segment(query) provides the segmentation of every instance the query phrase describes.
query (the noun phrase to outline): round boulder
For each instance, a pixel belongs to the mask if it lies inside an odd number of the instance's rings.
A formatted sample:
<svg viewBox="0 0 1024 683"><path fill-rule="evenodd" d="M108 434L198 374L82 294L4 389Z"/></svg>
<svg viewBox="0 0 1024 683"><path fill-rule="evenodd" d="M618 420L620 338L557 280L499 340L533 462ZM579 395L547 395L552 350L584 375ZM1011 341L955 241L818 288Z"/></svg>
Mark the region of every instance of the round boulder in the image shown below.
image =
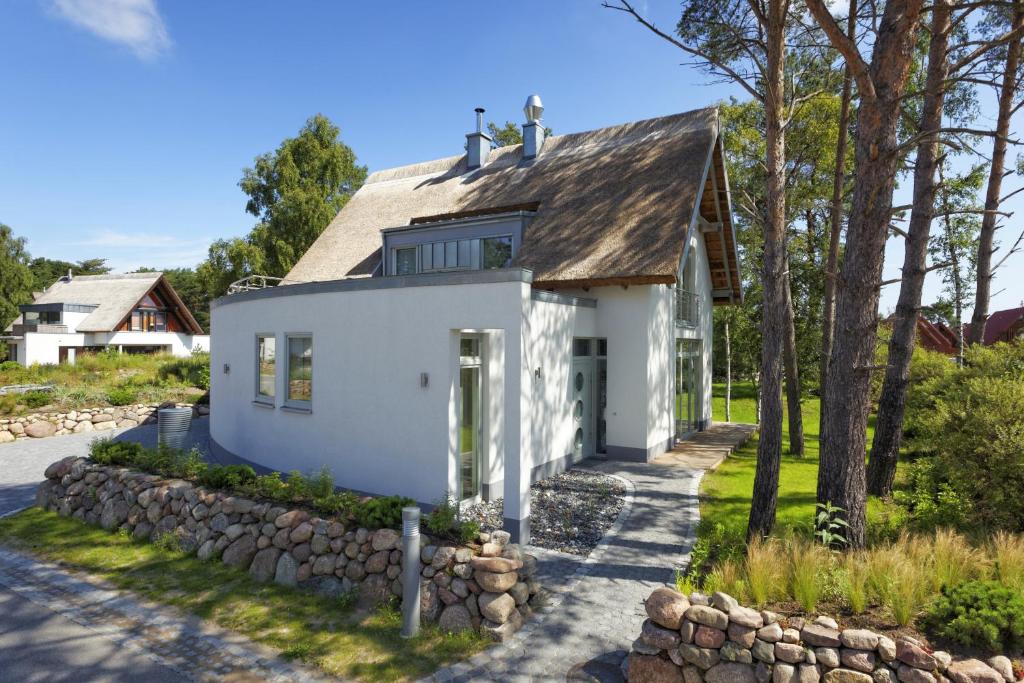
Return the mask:
<svg viewBox="0 0 1024 683"><path fill-rule="evenodd" d="M661 587L652 592L645 602L645 607L648 617L655 623L665 628L677 630L681 627L686 611L690 606L688 599L679 592L666 587Z"/></svg>
<svg viewBox="0 0 1024 683"><path fill-rule="evenodd" d="M258 582L267 582L274 578L277 570L278 562L281 552L278 548L268 547L257 551L249 568L249 573L252 578Z"/></svg>
<svg viewBox="0 0 1024 683"><path fill-rule="evenodd" d="M514 599L506 593L498 593L486 592L480 595L478 602L480 610L484 617L498 624L504 624L509 618L512 612L516 611L516 607Z"/></svg>
<svg viewBox="0 0 1024 683"><path fill-rule="evenodd" d="M504 593L513 587L518 582L518 576L516 572L497 573L477 570L474 574L474 578L483 590L494 593Z"/></svg>

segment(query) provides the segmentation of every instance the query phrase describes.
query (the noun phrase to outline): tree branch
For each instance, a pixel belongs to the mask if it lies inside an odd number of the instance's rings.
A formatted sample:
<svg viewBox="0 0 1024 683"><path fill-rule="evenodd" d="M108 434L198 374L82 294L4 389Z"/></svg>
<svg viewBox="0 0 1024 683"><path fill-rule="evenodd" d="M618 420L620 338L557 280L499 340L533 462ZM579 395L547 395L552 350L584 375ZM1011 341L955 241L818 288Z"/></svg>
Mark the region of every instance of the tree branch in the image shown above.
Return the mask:
<svg viewBox="0 0 1024 683"><path fill-rule="evenodd" d="M861 98L876 99L876 93L873 80L870 73L870 68L861 55L854 40L844 32L842 28L838 25L822 0L806 0L806 6L829 39L833 46L843 57L857 82Z"/></svg>
<svg viewBox="0 0 1024 683"><path fill-rule="evenodd" d="M662 31L637 12L632 6L628 0L616 0L621 4L617 5L603 2L602 6L608 9L624 12L632 16L642 25L653 33L687 53L700 58L729 76L755 99L760 102L764 101L763 96L742 76L730 67L720 63L701 51L686 45L672 36Z"/></svg>

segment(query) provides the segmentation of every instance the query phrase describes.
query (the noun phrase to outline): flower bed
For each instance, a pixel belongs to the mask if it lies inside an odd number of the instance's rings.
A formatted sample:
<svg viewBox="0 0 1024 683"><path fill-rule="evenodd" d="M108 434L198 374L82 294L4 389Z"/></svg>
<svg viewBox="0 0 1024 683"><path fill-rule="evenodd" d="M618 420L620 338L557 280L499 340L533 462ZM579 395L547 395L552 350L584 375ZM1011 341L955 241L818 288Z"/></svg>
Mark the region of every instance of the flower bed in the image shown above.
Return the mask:
<svg viewBox="0 0 1024 683"><path fill-rule="evenodd" d="M986 662L976 659L955 661L949 653L929 650L923 643L907 635L893 639L866 629L840 629L834 619L822 615L810 622L796 617L783 621L778 615L741 606L732 596L719 592L709 597L695 592L688 597L670 588L657 588L644 603L648 617L624 665L629 682L674 681L692 683L819 683L946 683L1013 683L1016 678L1012 662L1005 656L992 657Z"/></svg>
<svg viewBox="0 0 1024 683"><path fill-rule="evenodd" d="M367 605L401 596L402 541L398 532L389 528L372 530L338 518L315 516L306 510L240 497L177 479L167 479L125 468L97 464L87 459L71 457L51 464L36 494L37 506L111 530L120 529L137 539L174 544L204 560L217 560L247 572L255 579L310 590L329 597L355 596ZM542 588L535 577L536 559L509 543L508 533L481 534L478 545L453 545L421 538L421 617L451 631L477 629L500 641L509 638L523 623Z"/></svg>

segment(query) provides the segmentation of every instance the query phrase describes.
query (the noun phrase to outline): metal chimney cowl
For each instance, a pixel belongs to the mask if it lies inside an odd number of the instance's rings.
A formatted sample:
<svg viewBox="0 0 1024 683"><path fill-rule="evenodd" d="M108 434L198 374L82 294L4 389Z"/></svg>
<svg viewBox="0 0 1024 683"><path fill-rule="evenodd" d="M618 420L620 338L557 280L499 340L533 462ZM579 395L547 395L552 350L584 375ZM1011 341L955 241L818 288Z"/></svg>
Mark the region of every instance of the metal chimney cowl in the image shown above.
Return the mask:
<svg viewBox="0 0 1024 683"><path fill-rule="evenodd" d="M474 170L486 164L491 148L492 138L483 132L483 115L485 110L479 107L475 109L476 117L476 131L467 135L467 170Z"/></svg>
<svg viewBox="0 0 1024 683"><path fill-rule="evenodd" d="M545 140L545 131L540 119L544 109L539 95L534 94L529 96L523 109L528 121L523 126L523 159L532 159L538 157Z"/></svg>

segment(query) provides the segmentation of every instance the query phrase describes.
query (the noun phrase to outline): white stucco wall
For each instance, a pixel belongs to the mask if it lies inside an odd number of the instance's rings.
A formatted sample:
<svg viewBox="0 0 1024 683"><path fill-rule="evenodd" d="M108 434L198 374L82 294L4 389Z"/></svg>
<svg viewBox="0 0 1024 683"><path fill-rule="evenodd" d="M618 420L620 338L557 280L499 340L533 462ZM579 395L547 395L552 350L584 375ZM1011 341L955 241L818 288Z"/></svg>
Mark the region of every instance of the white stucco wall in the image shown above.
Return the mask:
<svg viewBox="0 0 1024 683"><path fill-rule="evenodd" d="M39 333L28 332L19 344L18 361L27 367L36 364L58 364L60 347L129 346L164 346L175 356L182 357L190 355L195 347L208 352L211 338L207 335L191 335L183 333L163 332L68 333L64 334ZM73 363L73 356L69 352L68 360Z"/></svg>
<svg viewBox="0 0 1024 683"><path fill-rule="evenodd" d="M212 308L211 435L225 449L273 469L312 471L328 465L339 485L374 493L398 493L429 504L453 489L456 478L458 348L459 330L484 333L486 353L506 358L504 374L494 372L497 362L488 365L484 410L489 425L484 472L494 471L506 452L531 453L529 419L520 419L520 405L528 401L530 388L521 389L521 359L523 310L529 300L529 285L521 281L315 293L227 303ZM311 413L294 413L283 409L287 333L310 333L313 337L313 397ZM255 404L255 349L257 333L274 333L277 338L277 406L270 408ZM520 478L506 463L500 476ZM420 387L420 373L429 373L428 387Z"/></svg>
<svg viewBox="0 0 1024 683"><path fill-rule="evenodd" d="M527 368L532 374L532 393L530 399L532 426L532 468L562 460L572 453L574 432L571 385L572 379L572 341L574 337L594 337L597 310L591 307L535 300L531 300L525 336L528 341L526 348ZM537 367L541 369L541 379L536 378Z"/></svg>
<svg viewBox="0 0 1024 683"><path fill-rule="evenodd" d="M37 364L57 364L59 360L59 350L60 346L72 347L85 345L85 339L87 335L70 333L66 334L32 333L25 333L22 346L19 350L19 362L26 366Z"/></svg>

